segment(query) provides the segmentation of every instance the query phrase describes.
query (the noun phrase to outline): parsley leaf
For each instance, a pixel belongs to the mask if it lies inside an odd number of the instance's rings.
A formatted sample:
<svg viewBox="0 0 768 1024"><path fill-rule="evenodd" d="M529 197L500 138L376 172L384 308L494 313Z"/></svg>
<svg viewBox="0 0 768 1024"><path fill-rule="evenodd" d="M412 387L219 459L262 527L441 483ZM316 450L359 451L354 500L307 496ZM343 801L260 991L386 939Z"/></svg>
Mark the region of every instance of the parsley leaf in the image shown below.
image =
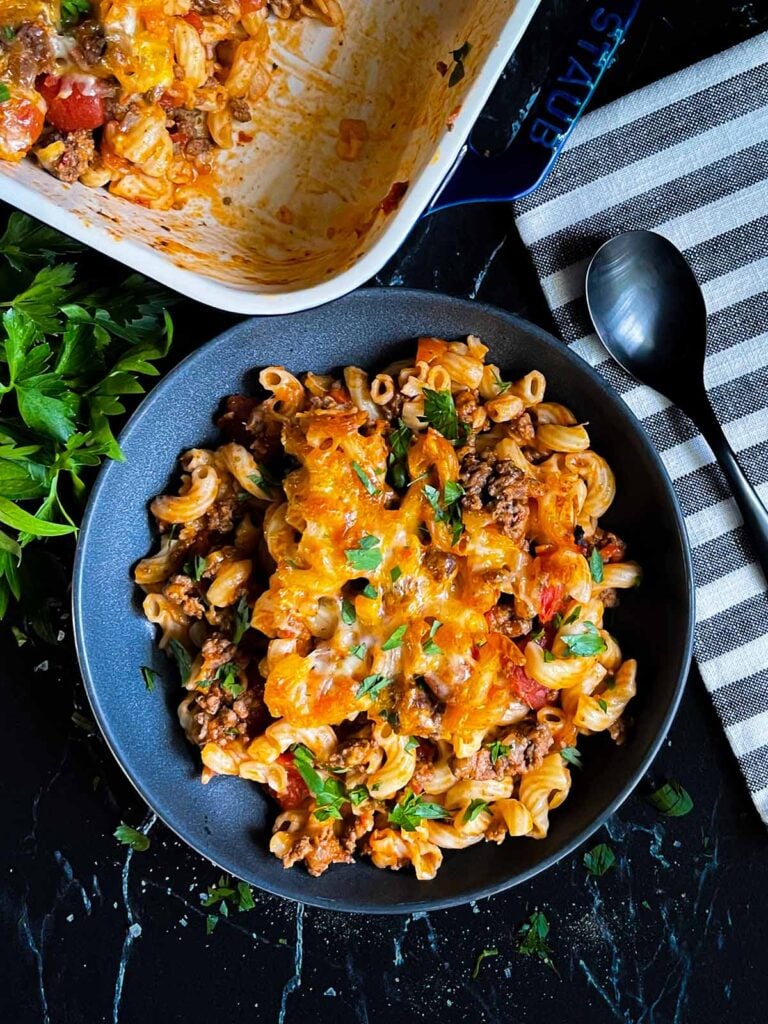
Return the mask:
<svg viewBox="0 0 768 1024"><path fill-rule="evenodd" d="M554 662L556 660L554 655L549 649L545 649L543 653L543 660L548 663Z"/></svg>
<svg viewBox="0 0 768 1024"><path fill-rule="evenodd" d="M398 425L389 435L390 454L388 456L388 477L389 481L395 489L402 490L408 486L407 453L412 436L412 432L402 419L398 419Z"/></svg>
<svg viewBox="0 0 768 1024"><path fill-rule="evenodd" d="M371 535L366 535L360 540L358 548L347 549L345 553L347 561L352 568L362 572L372 571L380 567L382 556L378 547L380 539Z"/></svg>
<svg viewBox="0 0 768 1024"><path fill-rule="evenodd" d="M281 482L269 472L266 467L259 465L258 473L249 474L248 479L257 487L265 493L268 497L272 497L281 487ZM250 498L250 495L245 496Z"/></svg>
<svg viewBox="0 0 768 1024"><path fill-rule="evenodd" d="M530 915L527 922L522 925L518 931L518 936L516 946L517 952L523 955L536 957L558 974L551 957L551 951L548 941L550 926L547 918L543 912L536 911Z"/></svg>
<svg viewBox="0 0 768 1024"><path fill-rule="evenodd" d="M616 857L611 847L604 843L600 843L584 854L583 861L585 867L589 873L595 876L603 876L616 862Z"/></svg>
<svg viewBox="0 0 768 1024"><path fill-rule="evenodd" d="M179 673L182 686L186 685L191 669L192 660L189 653L186 648L179 640L172 638L169 643L169 648L173 657L176 662Z"/></svg>
<svg viewBox="0 0 768 1024"><path fill-rule="evenodd" d="M395 629L385 642L381 646L381 651L388 651L396 649L402 645L402 641L407 630L407 624L403 624Z"/></svg>
<svg viewBox="0 0 768 1024"><path fill-rule="evenodd" d="M445 820L450 818L450 814L439 804L425 801L422 796L418 796L408 787L403 797L389 812L389 822L399 827L405 831L414 831L423 819L434 819Z"/></svg>
<svg viewBox="0 0 768 1024"><path fill-rule="evenodd" d="M364 660L367 652L367 645L363 642L361 642L356 645L350 649L349 653L360 660Z"/></svg>
<svg viewBox="0 0 768 1024"><path fill-rule="evenodd" d="M693 807L693 801L689 794L681 784L675 780L671 780L653 793L648 799L651 804L662 814L675 817L687 815Z"/></svg>
<svg viewBox="0 0 768 1024"><path fill-rule="evenodd" d="M154 691L157 674L153 669L147 666L142 666L141 671L142 677L144 681L146 689L150 693Z"/></svg>
<svg viewBox="0 0 768 1024"><path fill-rule="evenodd" d="M602 583L604 578L604 564L602 556L600 552L597 548L593 548L592 552L589 559L589 566L591 575L594 582L598 583Z"/></svg>
<svg viewBox="0 0 768 1024"><path fill-rule="evenodd" d="M146 835L133 827L121 822L115 831L114 836L119 842L128 846L135 852L144 852L150 847L150 838Z"/></svg>
<svg viewBox="0 0 768 1024"><path fill-rule="evenodd" d="M4 82L0 82L0 103L4 103L10 99L10 91L8 87Z"/></svg>
<svg viewBox="0 0 768 1024"><path fill-rule="evenodd" d="M321 822L331 819L342 819L341 807L348 798L340 781L332 777L325 779L313 768L314 757L311 751L302 744L294 744L289 749L293 754L295 766L310 792L315 799L316 807L313 813L317 820Z"/></svg>
<svg viewBox="0 0 768 1024"><path fill-rule="evenodd" d="M499 950L495 947L493 948L483 949L478 956L473 970L471 976L475 981L478 977L481 965L486 958L495 957L499 955Z"/></svg>
<svg viewBox="0 0 768 1024"><path fill-rule="evenodd" d="M395 566L390 570L390 575L392 583L394 583L402 576L402 571L399 566Z"/></svg>
<svg viewBox="0 0 768 1024"><path fill-rule="evenodd" d="M488 746L491 764L493 767L501 757L507 755L512 747L497 740L489 744Z"/></svg>
<svg viewBox="0 0 768 1024"><path fill-rule="evenodd" d="M363 485L369 495L374 496L380 493L365 471L356 460L352 462L352 467L355 473Z"/></svg>
<svg viewBox="0 0 768 1024"><path fill-rule="evenodd" d="M560 637L567 649L569 656L588 657L604 652L607 648L606 644L593 622L585 621L584 626L584 632L570 635L564 635Z"/></svg>
<svg viewBox="0 0 768 1024"><path fill-rule="evenodd" d="M348 797L353 807L358 806L363 802L368 799L370 795L367 789L364 785L358 785L348 790Z"/></svg>
<svg viewBox="0 0 768 1024"><path fill-rule="evenodd" d="M448 481L445 486L441 505L439 491L431 485L424 485L423 494L434 511L436 521L444 523L453 529L452 545L456 544L464 529L458 502L460 498L464 493L464 489L458 482Z"/></svg>
<svg viewBox="0 0 768 1024"><path fill-rule="evenodd" d="M90 0L61 0L60 8L61 12L61 22L63 26L70 26L75 24L81 20L83 16L90 12Z"/></svg>
<svg viewBox="0 0 768 1024"><path fill-rule="evenodd" d="M251 610L248 604L246 597L242 596L236 605L232 639L233 643L237 645L250 627L251 615Z"/></svg>
<svg viewBox="0 0 768 1024"><path fill-rule="evenodd" d="M369 599L376 599L378 596L378 590L369 583L362 590L362 595Z"/></svg>
<svg viewBox="0 0 768 1024"><path fill-rule="evenodd" d="M222 689L236 699L245 691L246 685L238 681L238 666L231 661L219 666L216 672L216 678L220 681Z"/></svg>
<svg viewBox="0 0 768 1024"><path fill-rule="evenodd" d="M604 713L608 711L608 705L606 701L602 698L597 698L598 705Z"/></svg>
<svg viewBox="0 0 768 1024"><path fill-rule="evenodd" d="M182 570L184 574L195 581L200 581L206 566L206 559L196 554L190 562L185 563Z"/></svg>
<svg viewBox="0 0 768 1024"><path fill-rule="evenodd" d="M512 381L503 381L498 372L494 370L493 374L493 378L497 388L497 394L500 395L506 393L512 385Z"/></svg>
<svg viewBox="0 0 768 1024"><path fill-rule="evenodd" d="M384 689L393 683L393 678L379 674L373 674L365 677L360 684L355 695L357 699L367 696L374 698Z"/></svg>
<svg viewBox="0 0 768 1024"><path fill-rule="evenodd" d="M562 621L562 626L570 625L577 621L582 610L582 606L577 605L571 612L566 619Z"/></svg>
<svg viewBox="0 0 768 1024"><path fill-rule="evenodd" d="M583 768L582 756L580 751L574 746L568 746L561 749L560 753L564 760L575 767L580 769Z"/></svg>
<svg viewBox="0 0 768 1024"><path fill-rule="evenodd" d="M350 625L356 621L356 613L354 605L346 598L342 599L341 612L341 618L343 623Z"/></svg>
<svg viewBox="0 0 768 1024"><path fill-rule="evenodd" d="M465 811L462 819L464 823L469 823L473 821L482 813L488 809L490 803L481 799L475 798L470 801Z"/></svg>
<svg viewBox="0 0 768 1024"><path fill-rule="evenodd" d="M237 892L238 896L237 903L237 908L239 912L245 912L255 908L255 903L250 885L244 881L238 881L237 886Z"/></svg>
<svg viewBox="0 0 768 1024"><path fill-rule="evenodd" d="M429 655L434 655L441 654L442 650L438 644L434 641L434 636L443 624L439 620L434 620L431 626L427 639L423 642L422 647L423 651Z"/></svg>
<svg viewBox="0 0 768 1024"><path fill-rule="evenodd" d="M414 736L410 736L407 741L404 748L406 752L412 752L416 750L419 745L419 741L418 737Z"/></svg>
<svg viewBox="0 0 768 1024"><path fill-rule="evenodd" d="M431 426L450 441L457 441L460 436L460 427L454 399L450 391L446 390L436 391L424 387L423 391L424 401L424 417Z"/></svg>

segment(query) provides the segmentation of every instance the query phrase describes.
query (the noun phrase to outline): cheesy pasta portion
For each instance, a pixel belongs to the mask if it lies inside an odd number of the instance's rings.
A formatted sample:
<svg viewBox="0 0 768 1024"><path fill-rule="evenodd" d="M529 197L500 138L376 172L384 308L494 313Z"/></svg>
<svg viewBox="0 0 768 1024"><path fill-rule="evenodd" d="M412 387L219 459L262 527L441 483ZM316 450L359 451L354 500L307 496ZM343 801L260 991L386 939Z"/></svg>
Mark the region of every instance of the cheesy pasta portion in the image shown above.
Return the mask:
<svg viewBox="0 0 768 1024"><path fill-rule="evenodd" d="M0 5L0 159L16 162L31 152L45 169L62 181L109 188L111 193L156 210L178 207L206 184L214 168L215 152L252 141L257 128L259 104L265 102L274 68L269 55L268 14L282 19L313 18L338 28L344 19L338 0L1 0Z"/></svg>
<svg viewBox="0 0 768 1024"><path fill-rule="evenodd" d="M288 867L300 861L315 875L362 854L384 869L411 865L419 879L434 878L446 849L548 834L549 814L567 798L580 737L603 731L622 743L627 705L635 694L636 666L605 627L604 612L641 579L621 540L598 524L614 498L615 481L608 464L590 448L587 429L566 406L545 400L546 380L537 370L507 382L478 337L459 342L421 337L412 358L373 376L354 366L337 376L306 373L301 380L277 365L260 372L263 397L232 396L218 422L225 438L218 447L185 452L179 492L157 497L150 506L160 533L159 548L134 569L148 619L160 628L160 646L178 662L184 689L178 715L187 736L201 751L203 782L228 774L260 783L280 806L269 848Z"/></svg>

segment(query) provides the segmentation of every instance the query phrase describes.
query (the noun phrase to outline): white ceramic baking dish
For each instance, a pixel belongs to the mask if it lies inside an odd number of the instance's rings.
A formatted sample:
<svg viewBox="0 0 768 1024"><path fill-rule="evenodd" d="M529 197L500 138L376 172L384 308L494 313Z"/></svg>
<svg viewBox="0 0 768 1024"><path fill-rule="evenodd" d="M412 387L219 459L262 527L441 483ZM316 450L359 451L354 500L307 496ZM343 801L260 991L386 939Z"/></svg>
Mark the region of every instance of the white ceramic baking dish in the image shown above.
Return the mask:
<svg viewBox="0 0 768 1024"><path fill-rule="evenodd" d="M0 162L0 195L6 201L104 253L190 297L228 311L253 314L277 314L313 307L350 291L375 274L396 251L452 167L473 124L538 5L539 0L382 0L344 0L345 26L340 32L308 19L298 22L270 21L276 70L268 98L258 109L253 141L222 154L216 195L176 211L149 211L102 191L58 182L28 159L15 166ZM341 160L336 151L340 120L350 118L365 120L369 136L357 160ZM452 54L469 41L464 77L451 87ZM409 183L399 205L388 214L379 208L394 183Z"/></svg>

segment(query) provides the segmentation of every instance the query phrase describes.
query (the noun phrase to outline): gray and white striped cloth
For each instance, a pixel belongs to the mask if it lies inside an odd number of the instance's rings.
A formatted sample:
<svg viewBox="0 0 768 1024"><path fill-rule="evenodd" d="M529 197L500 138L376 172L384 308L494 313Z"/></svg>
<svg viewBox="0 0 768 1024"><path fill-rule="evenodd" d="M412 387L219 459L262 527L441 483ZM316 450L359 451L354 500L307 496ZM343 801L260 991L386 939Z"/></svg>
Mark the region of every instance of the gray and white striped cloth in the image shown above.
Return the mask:
<svg viewBox="0 0 768 1024"><path fill-rule="evenodd" d="M660 453L681 502L693 551L697 597L695 658L763 821L768 825L768 597L765 578L754 560L737 508L705 442L685 416L653 390L636 384L607 354L593 332L583 295L586 265L598 246L610 236L628 229L654 229L673 241L685 254L704 290L708 311L708 352L705 375L709 397L745 472L768 505L768 37L768 32L584 116L544 186L514 206L518 230L535 263L547 301L564 340L611 383L642 423Z"/></svg>

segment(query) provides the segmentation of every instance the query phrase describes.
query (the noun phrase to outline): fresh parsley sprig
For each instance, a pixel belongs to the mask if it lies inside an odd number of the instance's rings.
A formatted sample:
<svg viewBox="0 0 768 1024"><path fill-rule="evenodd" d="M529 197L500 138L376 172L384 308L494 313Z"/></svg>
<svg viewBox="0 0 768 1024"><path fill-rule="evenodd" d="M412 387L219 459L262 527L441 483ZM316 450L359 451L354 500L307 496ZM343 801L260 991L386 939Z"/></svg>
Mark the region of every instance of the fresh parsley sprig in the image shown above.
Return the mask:
<svg viewBox="0 0 768 1024"><path fill-rule="evenodd" d="M550 924L545 914L537 910L532 913L528 919L518 930L516 948L519 954L536 957L543 963L551 968L555 973L559 975L552 959L548 938L550 930Z"/></svg>
<svg viewBox="0 0 768 1024"><path fill-rule="evenodd" d="M323 822L331 818L342 819L341 807L349 798L341 782L334 777L324 778L317 772L314 766L314 754L303 744L293 744L289 749L293 756L295 766L315 800L316 806L314 814L318 821Z"/></svg>
<svg viewBox="0 0 768 1024"><path fill-rule="evenodd" d="M450 814L445 808L436 803L425 801L422 796L418 796L408 787L401 800L389 811L389 822L399 827L405 831L414 831L423 819L443 820L450 819Z"/></svg>

